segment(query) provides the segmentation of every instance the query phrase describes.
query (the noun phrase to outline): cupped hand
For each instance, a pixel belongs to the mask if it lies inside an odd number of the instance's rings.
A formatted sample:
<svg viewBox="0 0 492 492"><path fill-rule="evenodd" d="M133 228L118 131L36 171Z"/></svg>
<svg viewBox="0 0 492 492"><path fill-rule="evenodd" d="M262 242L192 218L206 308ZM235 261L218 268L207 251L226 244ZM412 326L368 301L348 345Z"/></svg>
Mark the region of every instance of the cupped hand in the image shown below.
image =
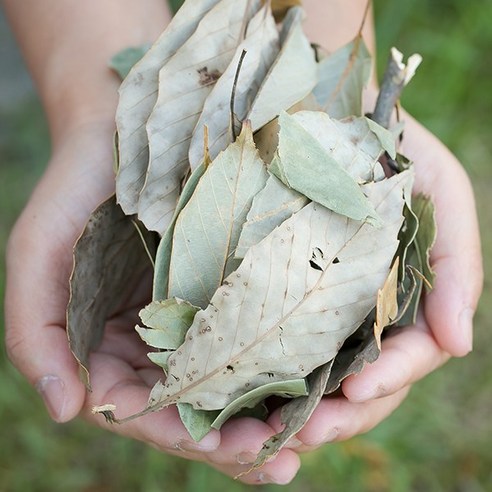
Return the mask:
<svg viewBox="0 0 492 492"><path fill-rule="evenodd" d="M451 357L464 356L472 350L473 328L473 317L482 289L483 275L479 231L472 188L467 175L457 160L439 140L409 116L405 115L406 124L402 152L415 162L416 175L415 192L422 192L432 197L436 208L437 236L430 260L436 275L434 290L424 297L416 324L391 333L383 340L381 355L375 363L366 366L360 374L348 377L342 384L342 396L323 398L307 424L290 443L290 447L298 452L305 452L316 448L325 443L344 440L372 429L397 408L407 395L411 385L442 365ZM282 428L278 411L270 417L268 422L278 433Z"/></svg>
<svg viewBox="0 0 492 492"><path fill-rule="evenodd" d="M194 442L182 424L174 406L121 425L106 423L101 415L91 415L92 406L110 402L117 406L119 418L139 412L146 406L151 386L162 376L162 372L146 358L147 349L134 330L139 309L148 302L151 290L151 274L145 276L121 309L108 320L102 345L90 356L92 393L88 393L79 379L77 364L68 347L65 312L69 297L69 278L72 267L72 254L74 243L82 231L91 212L114 191L112 143L113 123L88 121L66 131L62 138L58 138L51 162L11 233L7 255L7 280L5 304L6 320L6 346L10 359L42 396L52 418L58 422L66 422L80 414L95 424L121 434L144 442L164 452L207 463L232 477L248 470L262 443L276 432L268 425L255 419L237 419L225 425L221 432L212 431L199 443ZM289 482L299 469L299 458L292 450L284 450L275 462L240 478L246 483Z"/></svg>
<svg viewBox="0 0 492 492"><path fill-rule="evenodd" d="M69 296L68 280L72 266L72 249L92 210L115 190L112 163L112 124L91 122L69 132L57 148L46 172L13 230L8 246L7 265L6 318L7 350L12 361L42 395L52 418L59 422L68 421L80 413L98 425L147 443L164 452L207 463L231 477L249 469L263 442L282 428L277 411L266 423L253 419L234 419L225 424L220 433L214 430L199 443L194 442L184 428L174 406L121 425L107 425L102 418L91 414L91 406L110 402L127 415L140 411L146 404L150 388L162 374L146 357L146 350L134 330L138 311L147 300L150 290L150 277L145 277L121 310L108 321L103 342L90 358L93 393L87 394L79 379L77 365L68 347L65 326L65 311ZM288 483L296 474L300 464L298 453L316 448L325 443L345 439L370 430L392 412L405 397L411 384L443 364L451 356L463 356L472 349L472 318L481 291L482 270L478 228L470 182L459 163L439 141L410 118L406 131L404 152L416 163L416 189L432 196L436 206L438 237L430 259L437 276L434 291L425 297L417 324L401 330L384 339L381 357L358 375L347 378L342 385L343 396L323 399L306 426L276 458L259 469L240 477L246 483Z"/></svg>

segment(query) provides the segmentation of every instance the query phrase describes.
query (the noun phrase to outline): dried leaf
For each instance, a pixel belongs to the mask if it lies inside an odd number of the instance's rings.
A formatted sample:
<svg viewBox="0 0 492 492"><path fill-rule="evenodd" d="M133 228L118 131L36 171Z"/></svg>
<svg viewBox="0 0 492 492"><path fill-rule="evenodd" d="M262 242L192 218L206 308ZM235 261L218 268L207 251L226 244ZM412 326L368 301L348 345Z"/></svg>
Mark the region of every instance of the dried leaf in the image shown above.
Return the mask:
<svg viewBox="0 0 492 492"><path fill-rule="evenodd" d="M153 300L163 300L168 298L169 269L171 258L172 243L175 225L177 218L179 214L188 202L194 192L197 185L209 164L207 155L204 162L194 170L184 187L179 197L174 214L173 218L168 228L160 241L156 254L153 287Z"/></svg>
<svg viewBox="0 0 492 492"><path fill-rule="evenodd" d="M422 263L422 274L432 287L435 279L435 274L430 264L430 252L435 242L437 232L436 226L434 205L430 197L420 194L413 197L412 204L412 209L414 213L418 218L419 226L415 240L415 245L418 250Z"/></svg>
<svg viewBox="0 0 492 492"><path fill-rule="evenodd" d="M194 33L159 72L159 94L157 102L147 123L150 155L146 179L139 198L138 211L139 217L149 230L155 230L163 234L171 222L180 189L181 181L188 167L188 154L191 136L197 122L205 100L210 93L215 83L225 70L231 61L236 49L243 39L247 22L258 9L260 0L222 0L203 17Z"/></svg>
<svg viewBox="0 0 492 492"><path fill-rule="evenodd" d="M368 82L371 74L371 57L362 38L359 34L355 39L321 61L318 68L318 82L313 92L320 106L332 117L341 119L351 115L362 116L362 91Z"/></svg>
<svg viewBox="0 0 492 492"><path fill-rule="evenodd" d="M360 184L372 181L378 181L384 178L384 171L378 161L384 150L393 155L395 150L394 136L387 130L381 127L365 117L349 117L342 120L333 119L325 113L317 111L301 111L292 115L295 121L314 137L319 143L338 163L342 168Z"/></svg>
<svg viewBox="0 0 492 492"><path fill-rule="evenodd" d="M294 213L302 209L309 201L305 196L287 187L279 180L274 175L270 175L264 188L254 197L252 205L242 229L239 239L235 254L235 258L244 258L248 249L258 243Z"/></svg>
<svg viewBox="0 0 492 492"><path fill-rule="evenodd" d="M119 306L127 292L132 280L138 277L150 264L140 237L131 218L127 217L116 203L115 197L112 196L98 207L92 214L74 249L74 265L70 281L70 298L67 310L67 331L71 349L81 368L81 376L88 387L89 385L88 361L90 352L98 346L102 338L107 317ZM152 244L152 238L148 237L148 244Z"/></svg>
<svg viewBox="0 0 492 492"><path fill-rule="evenodd" d="M207 411L194 409L193 406L187 403L178 403L177 406L180 418L192 438L197 442L204 438L210 431L212 427L212 424L217 417L219 413L218 411Z"/></svg>
<svg viewBox="0 0 492 492"><path fill-rule="evenodd" d="M283 406L281 412L281 422L286 425L281 432L273 436L265 442L255 461L252 468L257 468L261 466L270 459L277 455L284 445L304 427L321 400L332 368L333 360L315 370L308 378L309 388L309 395L298 397Z"/></svg>
<svg viewBox="0 0 492 492"><path fill-rule="evenodd" d="M212 90L210 94L205 101L202 113L193 132L189 154L190 164L193 170L202 159L203 153L202 135L204 126L208 127L210 142L210 154L213 159L235 139L231 126L231 96L234 95L234 116L240 122L244 121L259 87L279 50L278 32L268 3L255 16L248 24L246 39L239 46L231 62ZM243 59L243 50L245 54Z"/></svg>
<svg viewBox="0 0 492 492"><path fill-rule="evenodd" d="M381 336L384 328L393 322L396 318L398 314L397 289L398 287L398 274L399 258L397 257L383 286L378 292L376 308L376 317L374 325L374 334L379 350L381 350Z"/></svg>
<svg viewBox="0 0 492 492"><path fill-rule="evenodd" d="M169 273L169 296L183 298L195 305L202 307L207 306L214 293L228 275L237 268L240 262L234 256L242 225L245 221L254 196L264 187L267 177L267 171L255 148L250 127L246 125L235 143L231 145L212 162L199 182L193 195L178 217L175 227Z"/></svg>
<svg viewBox="0 0 492 492"><path fill-rule="evenodd" d="M253 408L268 397L274 395L286 398L296 398L309 394L305 379L295 379L265 384L250 391L235 400L225 407L216 418L210 426L216 429L220 429L223 424L231 417L245 408ZM232 366L230 370L235 370Z"/></svg>
<svg viewBox="0 0 492 492"><path fill-rule="evenodd" d="M403 189L414 176L408 171L383 181L364 185L363 189L385 222L379 229L346 218L314 203L309 204L275 230L260 243L249 250L240 266L217 291L206 309L198 312L184 344L169 358L170 373L160 400L145 411L152 411L177 401L190 403L196 408L211 410L222 409L246 392L271 382L300 378L334 358L345 339L353 333L374 307L378 289L384 284L397 244L397 235L402 223ZM315 249L319 250L320 268L314 268L310 261ZM234 374L227 370L230 364L234 369ZM193 372L193 379L187 376Z"/></svg>
<svg viewBox="0 0 492 492"><path fill-rule="evenodd" d="M290 116L284 112L279 116L280 126L278 155L271 163L269 170L288 186L329 209L356 220L368 220L378 224L380 219L373 207L352 177L339 164L331 154L326 151L314 137L299 124L294 116ZM324 113L312 113L322 118Z"/></svg>
<svg viewBox="0 0 492 492"><path fill-rule="evenodd" d="M175 349L184 342L186 333L192 323L198 308L185 301L175 298L162 301L154 301L139 312L143 324L148 328L135 327L142 339L149 345L156 348L165 349Z"/></svg>
<svg viewBox="0 0 492 492"><path fill-rule="evenodd" d="M353 335L347 339L340 351L335 358L329 378L325 390L326 395L333 393L340 387L342 381L350 375L357 374L361 372L366 363L372 363L376 361L379 356L380 352L373 328L374 324L374 310L366 319Z"/></svg>
<svg viewBox="0 0 492 492"><path fill-rule="evenodd" d="M434 214L434 207L431 199L421 194L412 197L412 210L418 222L418 229L413 242L408 246L406 256L405 266L413 268L416 272L421 274L426 281L426 286L428 291L430 290L427 283L432 287L435 275L429 263L430 251L434 243L436 235L436 226ZM418 275L413 274L412 278L404 277L399 298L400 304L406 303L406 311L401 313L401 317L398 321L397 326L403 326L415 324L424 282ZM411 300L406 299L410 293Z"/></svg>
<svg viewBox="0 0 492 492"><path fill-rule="evenodd" d="M316 77L317 67L313 51L302 30L301 24L304 13L300 7L290 9L285 19L280 36L281 50L260 88L247 117L250 121L254 132L259 129L289 108L306 97L311 91L316 83Z"/></svg>
<svg viewBox="0 0 492 492"><path fill-rule="evenodd" d="M109 65L120 77L123 80L127 76L131 69L145 54L150 48L150 44L145 44L135 47L130 47L126 48L115 55L111 59Z"/></svg>
<svg viewBox="0 0 492 492"><path fill-rule="evenodd" d="M145 125L157 100L158 77L159 71L194 32L200 20L219 0L188 0L174 17L168 27L141 60L133 68L123 82L119 90L120 96L116 116L116 121L119 138L120 165L116 181L117 200L126 214L133 214L137 212L137 205L140 192L143 187L148 164L148 140Z"/></svg>

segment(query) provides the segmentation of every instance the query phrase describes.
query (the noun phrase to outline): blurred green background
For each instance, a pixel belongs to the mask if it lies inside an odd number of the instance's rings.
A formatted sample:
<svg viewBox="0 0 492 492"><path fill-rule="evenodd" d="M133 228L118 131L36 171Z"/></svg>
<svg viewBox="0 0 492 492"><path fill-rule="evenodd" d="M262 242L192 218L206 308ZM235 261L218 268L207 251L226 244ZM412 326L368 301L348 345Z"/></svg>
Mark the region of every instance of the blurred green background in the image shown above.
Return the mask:
<svg viewBox="0 0 492 492"><path fill-rule="evenodd" d="M303 457L303 465L296 479L282 490L308 492L450 491L471 492L492 491L492 333L490 326L492 307L486 300L491 294L490 280L486 280L484 294L476 318L475 351L466 358L452 361L415 386L405 403L379 427L367 434L343 443L328 445L316 452ZM375 0L380 72L383 67L390 46L395 45L406 54L420 52L425 61L404 97L405 107L439 136L463 162L474 183L481 225L486 272L490 269L492 246L492 206L489 199L492 186L492 64L490 54L492 47L492 1L434 0ZM0 491L78 491L82 492L123 491L243 491L252 489L224 477L203 465L165 456L140 444L109 434L78 421L58 426L50 421L39 398L10 364L3 349L0 355ZM4 21L0 17L0 257L0 297L4 289L4 250L8 233L49 157L49 141L44 119ZM281 490L278 486L263 486L266 491Z"/></svg>

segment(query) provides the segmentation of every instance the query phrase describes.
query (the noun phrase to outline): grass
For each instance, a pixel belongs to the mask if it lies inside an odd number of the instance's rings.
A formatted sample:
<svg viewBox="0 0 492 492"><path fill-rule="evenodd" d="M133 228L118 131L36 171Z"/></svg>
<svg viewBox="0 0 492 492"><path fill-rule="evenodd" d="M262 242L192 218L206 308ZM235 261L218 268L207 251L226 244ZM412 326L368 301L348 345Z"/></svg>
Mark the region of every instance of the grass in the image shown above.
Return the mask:
<svg viewBox="0 0 492 492"><path fill-rule="evenodd" d="M452 361L415 386L406 402L380 426L369 433L346 442L328 446L303 457L302 469L292 484L282 490L309 492L327 491L384 492L430 491L483 492L492 490L492 420L490 416L492 385L492 360L488 349L492 344L492 334L488 328L492 307L486 302L481 302L476 318L476 340L473 354L464 359ZM492 44L489 21L492 17L492 1L463 2L459 0L398 2L394 0L376 0L380 70L384 63L389 46L394 44L405 53L420 52L425 61L404 97L405 106L437 134L461 159L473 180L481 224L486 271L490 271L492 252L492 208L488 192L492 187L492 148L490 143L492 102L490 87L491 65L484 62ZM0 358L0 491L73 491L82 492L169 491L198 492L209 490L245 491L252 489L232 481L202 465L162 455L144 445L109 434L77 421L62 426L51 423L36 394L8 362L2 351ZM34 99L0 116L0 252L3 259L7 235L49 156L48 137L39 105ZM486 279L483 301L490 297L492 286ZM0 272L0 295L4 289L3 263ZM278 486L264 486L265 491L281 490Z"/></svg>

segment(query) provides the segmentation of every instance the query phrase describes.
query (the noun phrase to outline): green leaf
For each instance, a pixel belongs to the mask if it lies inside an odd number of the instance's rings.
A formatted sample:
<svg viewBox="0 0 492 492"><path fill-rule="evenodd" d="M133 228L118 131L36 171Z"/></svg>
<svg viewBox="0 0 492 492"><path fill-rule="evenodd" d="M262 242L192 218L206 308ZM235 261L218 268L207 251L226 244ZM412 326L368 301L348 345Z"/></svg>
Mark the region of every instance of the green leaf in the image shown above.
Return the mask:
<svg viewBox="0 0 492 492"><path fill-rule="evenodd" d="M110 61L109 66L119 75L122 80L127 76L131 69L145 54L150 48L150 44L147 43L140 46L134 47L129 47L124 49L112 57Z"/></svg>
<svg viewBox="0 0 492 492"><path fill-rule="evenodd" d="M232 416L236 414L244 408L254 408L267 397L275 395L287 398L294 398L307 395L308 391L305 379L296 379L266 384L246 393L229 404L223 409L211 425L214 429L220 429L223 424Z"/></svg>
<svg viewBox="0 0 492 492"><path fill-rule="evenodd" d="M167 28L141 60L133 68L123 82L119 90L120 96L116 114L116 123L119 136L119 145L120 163L116 181L116 188L117 200L126 214L133 214L137 212L139 195L143 187L149 160L148 143L146 124L157 100L159 71L194 32L203 17L219 0L196 0L192 2L186 2L174 17Z"/></svg>
<svg viewBox="0 0 492 492"><path fill-rule="evenodd" d="M380 220L372 205L364 195L356 182L320 144L317 140L300 125L294 118L283 112L279 117L280 127L278 155L271 163L269 170L288 186L329 209L355 220L369 220L376 224Z"/></svg>
<svg viewBox="0 0 492 492"><path fill-rule="evenodd" d="M317 140L327 153L359 184L384 179L385 175L379 160L385 150L391 150L391 141L394 149L394 137L390 132L364 117L348 117L343 120L337 120L332 118L325 113L317 111L300 111L292 115L293 119Z"/></svg>
<svg viewBox="0 0 492 492"><path fill-rule="evenodd" d="M175 298L162 301L154 301L139 312L143 324L148 328L135 327L142 339L149 345L156 348L165 349L175 349L181 345L184 341L186 333L193 321L195 315L199 308L195 307L188 302Z"/></svg>
<svg viewBox="0 0 492 492"><path fill-rule="evenodd" d="M198 442L206 436L210 431L213 423L219 413L218 411L209 411L197 409L194 409L192 405L187 403L178 403L177 406L180 418L192 438Z"/></svg>
<svg viewBox="0 0 492 492"><path fill-rule="evenodd" d="M349 116L362 116L362 91L369 81L371 70L371 59L370 54L361 36L359 34L355 39L321 61L318 67L318 82L313 91L315 97L323 109L331 116L339 119Z"/></svg>
<svg viewBox="0 0 492 492"><path fill-rule="evenodd" d="M193 171L190 177L187 181L181 193L175 209L174 215L170 224L159 244L156 254L153 284L153 301L168 299L169 269L171 258L172 243L175 225L178 216L188 202L194 192L197 185L209 164L208 156L205 156L205 160Z"/></svg>
<svg viewBox="0 0 492 492"><path fill-rule="evenodd" d="M83 380L89 387L89 375L88 368L90 352L97 348L103 336L106 320L120 304L128 293L133 281L141 275L145 269L151 266L140 236L132 219L125 215L112 196L98 207L91 215L87 224L74 249L74 265L70 280L70 298L67 309L67 331L72 352L80 364ZM146 233L147 244L153 244L153 238Z"/></svg>
<svg viewBox="0 0 492 492"><path fill-rule="evenodd" d="M268 175L263 162L259 157L252 138L251 128L246 125L235 143L231 145L212 162L198 184L193 195L177 218L173 240L169 274L169 296L183 298L195 305L202 307L207 306L214 293L228 275L239 266L240 261L234 257L242 225L245 221L254 196L264 187Z"/></svg>

